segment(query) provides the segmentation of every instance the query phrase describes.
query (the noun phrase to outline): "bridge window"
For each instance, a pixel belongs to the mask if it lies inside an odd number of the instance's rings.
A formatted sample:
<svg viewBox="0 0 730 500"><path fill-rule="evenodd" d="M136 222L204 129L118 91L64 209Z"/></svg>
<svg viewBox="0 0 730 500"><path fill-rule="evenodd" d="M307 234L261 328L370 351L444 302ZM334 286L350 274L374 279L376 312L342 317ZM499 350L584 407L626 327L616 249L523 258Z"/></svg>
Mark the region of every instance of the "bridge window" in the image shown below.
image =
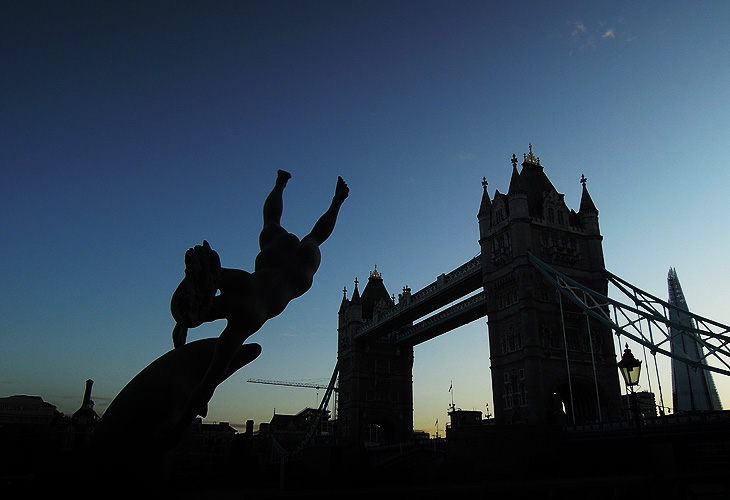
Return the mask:
<svg viewBox="0 0 730 500"><path fill-rule="evenodd" d="M602 338L599 334L595 333L597 334L593 334L593 338L594 350L595 353L602 353L603 351L603 340ZM594 330L592 329L597 329L597 326L591 325L592 331Z"/></svg>
<svg viewBox="0 0 730 500"><path fill-rule="evenodd" d="M502 353L504 354L522 349L522 344L523 340L522 336L522 332L519 330L516 331L510 326L505 334L501 338L501 343Z"/></svg>
<svg viewBox="0 0 730 500"><path fill-rule="evenodd" d="M363 429L364 446L375 446L380 445L383 437L383 431L380 425L376 424L370 424Z"/></svg>
<svg viewBox="0 0 730 500"><path fill-rule="evenodd" d="M591 351L590 340L586 332L582 339L582 348L583 352L587 352L586 353Z"/></svg>
<svg viewBox="0 0 730 500"><path fill-rule="evenodd" d="M503 399L504 403L506 409L527 406L527 396L524 385L524 381L518 380L515 374L523 374L523 370L514 370L513 368L511 375L508 371L504 374L505 380Z"/></svg>
<svg viewBox="0 0 730 500"><path fill-rule="evenodd" d="M509 386L505 386L504 391L504 396L503 394L505 408L508 409L508 408L512 408L513 405L511 389Z"/></svg>
<svg viewBox="0 0 730 500"><path fill-rule="evenodd" d="M555 348L559 347L557 340L554 335L552 329L548 326L543 326L541 334L542 346L546 348Z"/></svg>
<svg viewBox="0 0 730 500"><path fill-rule="evenodd" d="M517 303L517 290L507 290L500 294L498 298L498 305L499 309L503 309L513 304Z"/></svg>
<svg viewBox="0 0 730 500"><path fill-rule="evenodd" d="M510 351L513 351L518 350L522 348L522 337L521 332L515 332L510 335L509 343Z"/></svg>

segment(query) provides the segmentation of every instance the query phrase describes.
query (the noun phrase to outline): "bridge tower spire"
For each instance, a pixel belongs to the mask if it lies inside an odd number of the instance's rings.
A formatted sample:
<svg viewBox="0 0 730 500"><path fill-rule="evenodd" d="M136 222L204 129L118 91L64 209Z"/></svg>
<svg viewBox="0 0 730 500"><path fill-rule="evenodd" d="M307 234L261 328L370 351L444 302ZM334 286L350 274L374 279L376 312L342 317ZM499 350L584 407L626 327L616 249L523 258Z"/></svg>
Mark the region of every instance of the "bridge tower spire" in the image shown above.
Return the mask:
<svg viewBox="0 0 730 500"><path fill-rule="evenodd" d="M570 277L595 290L606 292L608 284L601 271L604 265L601 236L598 225L598 213L582 178L583 190L579 212L570 209L545 173L539 157L534 156L531 144L519 171L516 154L512 156L512 174L507 195L496 190L487 210L483 200L478 214L484 290L486 296L495 420L499 423L547 423L596 421L620 415L620 390L611 330L590 320L575 307L560 300L558 295L528 261L530 252Z"/></svg>

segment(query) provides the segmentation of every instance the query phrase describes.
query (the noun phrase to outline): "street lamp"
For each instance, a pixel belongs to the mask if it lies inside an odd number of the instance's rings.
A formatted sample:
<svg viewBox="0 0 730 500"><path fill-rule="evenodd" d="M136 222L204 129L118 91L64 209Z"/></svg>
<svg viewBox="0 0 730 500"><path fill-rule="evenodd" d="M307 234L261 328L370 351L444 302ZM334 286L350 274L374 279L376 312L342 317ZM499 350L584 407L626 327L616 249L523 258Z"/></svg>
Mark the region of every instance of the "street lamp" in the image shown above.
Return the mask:
<svg viewBox="0 0 730 500"><path fill-rule="evenodd" d="M638 385L641 368L641 361L637 360L631 352L627 343L621 360L618 365L627 387L631 394L630 403L635 414L635 422L637 427L637 431L640 431L640 427L639 410L636 395L633 388Z"/></svg>
<svg viewBox="0 0 730 500"><path fill-rule="evenodd" d="M630 350L627 343L621 360L618 364L625 382L626 386L632 388L632 394L633 392L633 387L639 384L638 383L641 369L641 361L636 359Z"/></svg>

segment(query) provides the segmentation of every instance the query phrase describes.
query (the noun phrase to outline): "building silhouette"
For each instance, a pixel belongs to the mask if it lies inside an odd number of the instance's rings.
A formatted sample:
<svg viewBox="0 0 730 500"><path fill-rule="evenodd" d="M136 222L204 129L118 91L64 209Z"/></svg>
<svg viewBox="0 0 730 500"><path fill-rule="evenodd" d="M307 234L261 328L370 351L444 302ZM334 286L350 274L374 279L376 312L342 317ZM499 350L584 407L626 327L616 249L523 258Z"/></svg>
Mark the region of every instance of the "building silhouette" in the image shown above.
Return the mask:
<svg viewBox="0 0 730 500"><path fill-rule="evenodd" d="M710 371L691 366L672 357L672 374L673 404L675 412L722 410L722 406ZM694 321L684 312L690 312L675 269L671 267L668 273L668 281L669 303L677 307L670 309L670 317L672 321L690 328L694 328ZM686 356L704 365L707 364L702 347L694 334L676 327L671 327L671 352Z"/></svg>
<svg viewBox="0 0 730 500"><path fill-rule="evenodd" d="M10 484L15 481L27 480L42 471L46 472L67 467L72 460L73 453L83 448L89 441L99 417L93 409L91 394L92 380L87 380L82 406L71 416L66 416L54 405L45 401L39 396L17 395L0 398L0 480Z"/></svg>

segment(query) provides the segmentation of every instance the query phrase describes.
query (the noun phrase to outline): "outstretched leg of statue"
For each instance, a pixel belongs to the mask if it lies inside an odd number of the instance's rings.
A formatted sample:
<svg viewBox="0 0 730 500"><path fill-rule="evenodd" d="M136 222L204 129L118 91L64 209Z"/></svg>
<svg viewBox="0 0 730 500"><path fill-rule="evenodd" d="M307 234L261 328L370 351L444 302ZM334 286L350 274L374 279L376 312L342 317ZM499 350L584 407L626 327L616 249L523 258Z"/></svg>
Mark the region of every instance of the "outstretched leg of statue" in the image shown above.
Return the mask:
<svg viewBox="0 0 730 500"><path fill-rule="evenodd" d="M321 245L333 232L338 214L341 206L349 194L349 189L342 177L338 177L334 196L331 204L327 211L320 217L309 234L302 239L302 243L311 243L317 246Z"/></svg>
<svg viewBox="0 0 730 500"><path fill-rule="evenodd" d="M267 243L266 238L266 231L269 226L280 227L280 222L283 211L283 191L292 175L288 172L283 170L278 170L275 186L265 200L263 208L263 228L258 239L261 248Z"/></svg>

